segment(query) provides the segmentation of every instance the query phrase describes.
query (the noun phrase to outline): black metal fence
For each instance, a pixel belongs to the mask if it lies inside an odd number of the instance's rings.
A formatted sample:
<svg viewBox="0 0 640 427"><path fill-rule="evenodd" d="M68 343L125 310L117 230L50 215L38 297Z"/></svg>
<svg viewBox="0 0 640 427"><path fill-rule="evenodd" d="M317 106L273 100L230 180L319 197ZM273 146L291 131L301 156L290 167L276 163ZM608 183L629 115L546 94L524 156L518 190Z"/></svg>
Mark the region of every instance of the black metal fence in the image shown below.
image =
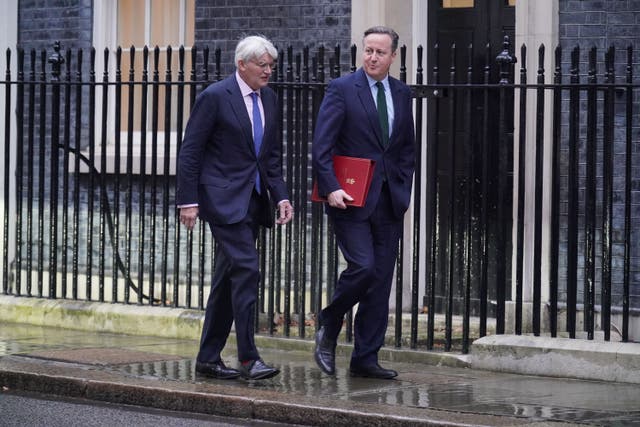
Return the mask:
<svg viewBox="0 0 640 427"><path fill-rule="evenodd" d="M423 48L417 48L414 86L417 156L413 206L408 214L397 268L389 346L467 351L473 339L492 333L576 334L582 327L590 340L599 329L609 341L613 314L620 313L622 340L640 336L628 326L640 304L636 225L640 222L636 199L638 169L632 165L638 141L638 83L634 80L632 50L628 48L626 62L615 62L615 48L608 49L602 64L594 47L585 62L577 48L572 51L568 74L561 48L555 50L553 79L546 77L544 47L540 47L536 83L527 83L526 47L519 52L519 83L514 83L515 59L508 41L497 51L490 46L482 49L483 67L474 66L475 48L448 47L452 60L423 67ZM10 73L12 51L8 49L5 81L4 186L2 294L204 309L216 246L203 223L191 233L180 228L173 200L175 163L188 113L198 91L220 78L221 50L196 49L135 49L98 52L62 51L57 43L52 53L17 50L17 77ZM355 71L357 50L353 46L351 66L340 64L340 49L294 52L290 48L280 53L272 85L279 95L282 121L283 170L297 213L293 224L262 231L259 240L262 267L257 320L262 333L304 337L313 333L315 315L331 296L342 262L321 206L311 202L310 146L317 112L327 81L346 70ZM406 49L400 51L400 79L407 82ZM351 341L351 314L346 318L346 340Z"/></svg>

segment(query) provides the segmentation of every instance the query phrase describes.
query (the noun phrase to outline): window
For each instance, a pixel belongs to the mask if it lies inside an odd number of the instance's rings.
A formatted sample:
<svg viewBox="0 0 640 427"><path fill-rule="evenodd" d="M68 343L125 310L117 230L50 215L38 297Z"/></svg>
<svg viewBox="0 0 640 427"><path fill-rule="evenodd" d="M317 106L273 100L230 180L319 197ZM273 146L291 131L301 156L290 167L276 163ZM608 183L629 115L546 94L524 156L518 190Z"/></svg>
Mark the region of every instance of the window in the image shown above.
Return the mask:
<svg viewBox="0 0 640 427"><path fill-rule="evenodd" d="M471 8L475 6L475 0L442 0L442 8ZM506 5L511 6L516 6L516 0L505 0Z"/></svg>
<svg viewBox="0 0 640 427"><path fill-rule="evenodd" d="M160 81L164 81L167 68L167 46L172 47L171 67L172 80L176 81L179 68L178 50L181 45L185 47L185 70L191 70L191 59L190 50L194 40L194 0L148 0L144 1L134 0L119 0L118 15L118 46L122 46L123 52L122 61L123 81L129 79L128 73L131 67L135 70L135 81L141 81L143 72L143 46L148 46L150 53L148 64L149 73L154 69L153 50L157 44L160 49L160 57L158 69ZM176 91L172 89L172 102L171 128L175 130L176 122ZM159 117L164 117L165 101L165 93L162 89L159 94L158 111ZM135 112L140 111L139 105L142 92L141 87L137 86L134 91ZM122 109L121 114L122 131L126 131L128 125L127 120L127 109ZM136 47L133 68L131 63L129 50L132 45ZM139 132L141 119L137 114L134 124L134 129ZM129 94L125 89L123 93L123 106L127 105ZM159 130L164 132L164 119L159 122ZM140 25L140 20L144 15L144 25ZM149 115L147 123L151 123ZM151 107L151 97L148 104ZM153 78L150 73L149 79ZM189 20L185 19L189 15Z"/></svg>
<svg viewBox="0 0 640 427"><path fill-rule="evenodd" d="M95 3L94 18L94 41L97 52L102 52L105 48L109 48L109 81L115 81L117 48L121 46L122 52L120 68L122 78L120 121L119 129L121 144L121 158L126 155L127 141L127 132L129 127L128 108L130 97L133 96L133 117L134 169L138 167L142 127L141 106L142 88L137 84L131 92L126 83L130 78L130 69L134 70L134 81L141 81L143 74L143 49L146 45L149 50L149 58L147 62L148 78L152 82L154 67L153 51L157 45L160 51L158 66L160 86L158 94L158 154L164 153L165 129L165 89L163 85L167 69L167 47L171 45L172 53L170 68L172 81L177 81L179 66L178 52L181 45L185 47L185 79L188 80L191 67L191 48L194 42L195 0L105 0ZM107 148L109 158L107 162L107 172L114 172L113 165L116 118L115 87L110 85L109 99ZM175 156L177 116L177 95L176 86L172 86L171 97L171 136L171 157ZM147 95L146 136L148 161L147 168L150 163L151 128L153 111L151 86ZM101 73L104 67L102 55L97 54L96 72ZM134 61L131 65L130 50L131 46L135 47ZM186 123L188 112L186 107L183 112L183 123ZM184 98L188 100L188 92ZM148 168L145 173L152 172ZM98 129L101 123L96 123Z"/></svg>
<svg viewBox="0 0 640 427"><path fill-rule="evenodd" d="M442 0L442 7L445 8L470 8L474 7L474 0Z"/></svg>

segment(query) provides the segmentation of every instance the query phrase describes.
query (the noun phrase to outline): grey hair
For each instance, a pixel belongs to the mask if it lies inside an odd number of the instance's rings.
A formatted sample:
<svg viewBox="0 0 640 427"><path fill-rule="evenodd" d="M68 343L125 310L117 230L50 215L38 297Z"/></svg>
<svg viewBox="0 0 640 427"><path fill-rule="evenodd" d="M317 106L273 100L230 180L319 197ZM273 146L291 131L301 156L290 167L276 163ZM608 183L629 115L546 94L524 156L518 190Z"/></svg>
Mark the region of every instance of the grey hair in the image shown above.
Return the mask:
<svg viewBox="0 0 640 427"><path fill-rule="evenodd" d="M265 37L261 35L257 35L255 36L248 36L243 38L236 46L234 62L237 66L239 60L245 61L245 62L259 57L266 53L272 57L275 62L279 54L273 44Z"/></svg>
<svg viewBox="0 0 640 427"><path fill-rule="evenodd" d="M385 34L389 35L392 41L392 52L395 52L397 49L399 41L399 35L391 28L383 26L375 26L368 29L364 32L364 38L371 34Z"/></svg>

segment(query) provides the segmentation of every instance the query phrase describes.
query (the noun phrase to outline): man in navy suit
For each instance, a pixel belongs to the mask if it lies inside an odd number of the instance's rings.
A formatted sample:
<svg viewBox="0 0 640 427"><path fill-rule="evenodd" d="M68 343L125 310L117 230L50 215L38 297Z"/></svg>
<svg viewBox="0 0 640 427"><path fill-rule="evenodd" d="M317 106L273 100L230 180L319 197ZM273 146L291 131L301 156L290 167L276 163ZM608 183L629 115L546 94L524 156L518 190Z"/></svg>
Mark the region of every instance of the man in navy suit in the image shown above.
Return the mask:
<svg viewBox="0 0 640 427"><path fill-rule="evenodd" d="M228 379L241 376L247 379L265 379L277 375L279 370L266 364L260 357L254 341L255 306L260 275L256 239L260 225L270 227L274 221L274 210L278 216L275 223L286 224L292 219L293 211L281 173L281 147L279 139L277 103L276 95L267 85L278 53L270 41L260 36L249 36L239 41L235 54L236 73L210 86L198 95L188 122L178 159L176 203L180 211L180 221L189 229L193 228L198 217L207 222L217 245L214 273L206 310L199 351L196 362L196 372L213 378ZM226 366L220 357L234 321L235 326L239 364L237 370Z"/></svg>
<svg viewBox="0 0 640 427"><path fill-rule="evenodd" d="M313 142L313 166L320 196L325 196L328 200L326 212L333 225L338 245L347 263L347 268L341 273L331 302L319 314L314 357L321 370L330 375L335 375L335 349L345 313L358 303L354 326L354 346L350 363L350 374L354 376L390 379L397 376L397 372L381 367L378 362L378 352L384 343L389 311L388 302L403 224L403 216L410 202L415 159L415 138L410 88L388 75L389 69L396 56L399 35L388 27L374 27L365 31L363 41L363 65L355 73L330 81L319 111ZM375 160L375 171L364 207L346 206L353 198L341 188L334 172L332 158L334 154Z"/></svg>

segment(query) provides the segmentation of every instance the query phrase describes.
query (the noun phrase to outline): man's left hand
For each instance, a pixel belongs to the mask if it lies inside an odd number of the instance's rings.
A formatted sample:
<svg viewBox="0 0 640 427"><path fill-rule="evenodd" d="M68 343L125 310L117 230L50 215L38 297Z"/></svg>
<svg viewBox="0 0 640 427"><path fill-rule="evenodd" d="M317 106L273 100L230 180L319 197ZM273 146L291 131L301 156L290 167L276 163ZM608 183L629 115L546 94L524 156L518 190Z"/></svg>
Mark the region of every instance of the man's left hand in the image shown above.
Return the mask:
<svg viewBox="0 0 640 427"><path fill-rule="evenodd" d="M286 224L292 220L293 216L293 208L290 202L285 200L278 204L278 217L275 222L280 225Z"/></svg>

